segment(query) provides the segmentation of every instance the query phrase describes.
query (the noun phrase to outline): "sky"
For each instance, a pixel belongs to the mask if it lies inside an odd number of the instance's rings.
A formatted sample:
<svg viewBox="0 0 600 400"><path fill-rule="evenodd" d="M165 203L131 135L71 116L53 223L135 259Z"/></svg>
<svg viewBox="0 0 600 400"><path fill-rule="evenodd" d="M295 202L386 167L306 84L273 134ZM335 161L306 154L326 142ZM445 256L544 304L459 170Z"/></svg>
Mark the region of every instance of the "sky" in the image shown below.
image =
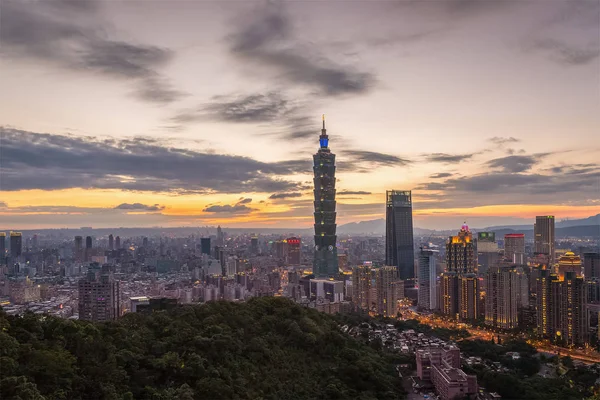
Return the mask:
<svg viewBox="0 0 600 400"><path fill-rule="evenodd" d="M239 1L1 0L0 13L0 228L200 226L307 228L313 224L312 155L317 151L322 113L336 158L338 224L382 218L385 212L385 190L412 190L415 227L450 230L465 221L476 227L533 222L536 215L556 215L557 219L586 217L600 213L600 9L598 0L534 1L468 0L342 1Z"/></svg>

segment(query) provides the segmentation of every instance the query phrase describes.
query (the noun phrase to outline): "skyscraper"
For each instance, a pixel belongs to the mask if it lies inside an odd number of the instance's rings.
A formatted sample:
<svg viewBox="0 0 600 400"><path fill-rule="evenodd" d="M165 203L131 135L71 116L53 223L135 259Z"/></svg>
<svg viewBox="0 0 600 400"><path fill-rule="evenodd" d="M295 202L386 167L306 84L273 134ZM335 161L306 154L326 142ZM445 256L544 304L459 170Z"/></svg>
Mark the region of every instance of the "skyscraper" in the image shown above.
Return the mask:
<svg viewBox="0 0 600 400"><path fill-rule="evenodd" d="M453 317L458 316L459 302L459 277L455 271L446 271L441 276L441 288L440 309L443 314Z"/></svg>
<svg viewBox="0 0 600 400"><path fill-rule="evenodd" d="M557 334L559 340L566 345L581 345L587 343L589 339L587 315L587 287L582 277L577 275L572 271L566 271L564 281L560 282L561 288L559 302L559 323L560 335Z"/></svg>
<svg viewBox="0 0 600 400"><path fill-rule="evenodd" d="M585 279L588 280L594 278L600 278L600 253L587 252L583 254L584 260L584 271Z"/></svg>
<svg viewBox="0 0 600 400"><path fill-rule="evenodd" d="M521 233L516 233L514 234L505 234L504 238L505 242L505 248L504 257L514 264L519 265L525 265L525 235Z"/></svg>
<svg viewBox="0 0 600 400"><path fill-rule="evenodd" d="M286 258L286 263L289 265L300 265L301 247L301 242L300 238L295 237L291 237L286 240L287 247Z"/></svg>
<svg viewBox="0 0 600 400"><path fill-rule="evenodd" d="M437 298L437 289L436 285L437 281L436 266L436 259L435 254L432 250L425 248L421 248L419 255L418 262L418 306L423 309L430 310L436 309L438 305Z"/></svg>
<svg viewBox="0 0 600 400"><path fill-rule="evenodd" d="M108 240L109 242L109 250L114 250L114 238L112 234L109 234Z"/></svg>
<svg viewBox="0 0 600 400"><path fill-rule="evenodd" d="M201 238L201 253L203 254L210 255L211 253L211 241L210 237L206 238Z"/></svg>
<svg viewBox="0 0 600 400"><path fill-rule="evenodd" d="M315 234L314 238L315 248L313 266L313 272L317 278L323 278L334 277L338 275L338 266L336 226L335 175L335 156L328 147L328 137L325 126L325 120L323 115L323 126L319 140L320 147L317 153L313 156L314 186L314 226Z"/></svg>
<svg viewBox="0 0 600 400"><path fill-rule="evenodd" d="M534 254L543 255L547 257L550 266L554 266L555 248L555 220L554 216L536 216L536 221L534 225Z"/></svg>
<svg viewBox="0 0 600 400"><path fill-rule="evenodd" d="M86 249L91 249L92 247L92 238L91 236L87 236L86 239Z"/></svg>
<svg viewBox="0 0 600 400"><path fill-rule="evenodd" d="M4 232L0 232L0 264L3 264L4 262L4 258L6 255L6 233Z"/></svg>
<svg viewBox="0 0 600 400"><path fill-rule="evenodd" d="M479 232L477 235L477 241L476 245L477 251L477 266L478 274L485 275L488 269L489 268L497 263L499 258L498 251L498 245L495 239L495 232Z"/></svg>
<svg viewBox="0 0 600 400"><path fill-rule="evenodd" d="M558 261L557 272L561 280L563 280L566 272L570 271L574 272L576 276L582 276L582 262L580 257L569 251L563 255L559 257Z"/></svg>
<svg viewBox="0 0 600 400"><path fill-rule="evenodd" d="M476 260L472 234L467 224L463 224L457 236L450 236L446 244L446 267L448 271L452 271L459 274L476 273Z"/></svg>
<svg viewBox="0 0 600 400"><path fill-rule="evenodd" d="M116 236L115 241L115 247L116 249L120 249L121 247L121 241L120 236Z"/></svg>
<svg viewBox="0 0 600 400"><path fill-rule="evenodd" d="M395 317L398 309L398 301L404 298L404 283L397 278L397 269L393 266L388 266L374 267L369 263L353 268L352 283L352 288L353 292L352 299L355 306L359 309L388 317Z"/></svg>
<svg viewBox="0 0 600 400"><path fill-rule="evenodd" d="M78 282L79 300L79 319L90 321L107 321L116 319L120 314L120 288L119 284L107 270L102 272L93 270L89 272L87 277Z"/></svg>
<svg viewBox="0 0 600 400"><path fill-rule="evenodd" d="M518 305L519 293L521 282L521 277L517 272L517 268L510 266L504 265L490 268L487 273L485 282L486 282L485 322L485 324L504 329L514 329L518 327Z"/></svg>
<svg viewBox="0 0 600 400"><path fill-rule="evenodd" d="M365 264L353 268L352 273L352 301L356 308L360 310L370 310L370 303L369 296L371 284L371 271L370 266Z"/></svg>
<svg viewBox="0 0 600 400"><path fill-rule="evenodd" d="M558 306L557 302L558 298L557 294L552 291L557 288L558 278L557 274L552 274L550 269L541 269L536 280L536 290L537 294L536 299L536 310L538 335L547 338L553 338L558 324Z"/></svg>
<svg viewBox="0 0 600 400"><path fill-rule="evenodd" d="M73 255L75 260L78 262L82 262L84 257L83 256L83 240L82 236L75 236L74 239L74 251Z"/></svg>
<svg viewBox="0 0 600 400"><path fill-rule="evenodd" d="M399 273L399 278L405 281L409 286L414 286L414 255L413 232L412 209L412 198L411 191L402 191L390 190L386 192L386 265L396 266Z"/></svg>
<svg viewBox="0 0 600 400"><path fill-rule="evenodd" d="M10 254L13 259L20 257L22 253L22 234L19 232L15 232L11 231L10 234Z"/></svg>
<svg viewBox="0 0 600 400"><path fill-rule="evenodd" d="M458 285L459 283L459 300L458 304L459 308L459 318L462 320L472 320L477 319L479 312L479 293L480 289L478 277L473 273L460 275Z"/></svg>

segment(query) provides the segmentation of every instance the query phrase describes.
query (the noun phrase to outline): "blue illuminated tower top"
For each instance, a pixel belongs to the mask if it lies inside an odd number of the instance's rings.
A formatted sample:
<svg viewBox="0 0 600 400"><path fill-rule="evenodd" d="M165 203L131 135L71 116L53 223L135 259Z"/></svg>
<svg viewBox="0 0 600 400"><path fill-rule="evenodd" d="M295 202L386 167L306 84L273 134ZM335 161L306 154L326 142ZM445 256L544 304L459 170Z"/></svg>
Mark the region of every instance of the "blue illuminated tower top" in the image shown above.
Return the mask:
<svg viewBox="0 0 600 400"><path fill-rule="evenodd" d="M328 147L328 135L326 134L325 121L325 116L323 113L322 118L322 127L321 134L319 138L320 146L321 149L327 149Z"/></svg>

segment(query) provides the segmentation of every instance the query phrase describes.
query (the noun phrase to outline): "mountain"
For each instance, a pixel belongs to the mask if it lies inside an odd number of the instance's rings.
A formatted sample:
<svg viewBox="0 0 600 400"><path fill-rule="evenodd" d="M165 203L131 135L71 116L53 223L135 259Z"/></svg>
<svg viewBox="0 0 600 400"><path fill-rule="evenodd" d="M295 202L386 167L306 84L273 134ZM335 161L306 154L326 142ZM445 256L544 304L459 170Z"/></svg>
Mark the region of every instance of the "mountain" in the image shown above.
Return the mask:
<svg viewBox="0 0 600 400"><path fill-rule="evenodd" d="M600 226L600 214L581 219L567 219L561 220L555 223L555 228L563 228L579 226ZM504 225L487 227L480 230L485 231L511 230L522 231L533 230L534 219L532 219L532 223L527 225Z"/></svg>

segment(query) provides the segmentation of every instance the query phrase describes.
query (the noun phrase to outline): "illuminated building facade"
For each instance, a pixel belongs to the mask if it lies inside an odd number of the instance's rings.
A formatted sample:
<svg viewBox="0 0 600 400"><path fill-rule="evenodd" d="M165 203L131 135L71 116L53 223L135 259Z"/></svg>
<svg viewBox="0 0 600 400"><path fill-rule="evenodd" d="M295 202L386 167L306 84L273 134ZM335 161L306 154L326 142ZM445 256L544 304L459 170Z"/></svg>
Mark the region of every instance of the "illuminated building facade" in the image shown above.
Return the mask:
<svg viewBox="0 0 600 400"><path fill-rule="evenodd" d="M467 225L463 224L457 236L450 236L446 244L446 267L448 271L456 272L458 274L467 274L476 273L476 265L475 248L472 235Z"/></svg>
<svg viewBox="0 0 600 400"><path fill-rule="evenodd" d="M325 120L323 116L323 125L319 139L320 148L313 157L314 185L314 226L315 234L314 238L315 246L313 266L313 272L317 278L327 278L339 276L338 264L336 227L335 174L335 155L330 150L328 146L329 141L325 126Z"/></svg>
<svg viewBox="0 0 600 400"><path fill-rule="evenodd" d="M572 271L567 271L564 276L564 280L560 281L559 303L559 327L561 334L558 339L565 345L582 345L588 342L587 298L587 290L586 285L582 277L577 275Z"/></svg>
<svg viewBox="0 0 600 400"><path fill-rule="evenodd" d="M370 308L369 294L371 285L371 267L367 264L353 267L352 274L352 300L356 308L362 310L369 310Z"/></svg>
<svg viewBox="0 0 600 400"><path fill-rule="evenodd" d="M536 216L536 221L534 225L534 254L547 256L546 257L550 266L554 265L555 251L555 220L554 216Z"/></svg>
<svg viewBox="0 0 600 400"><path fill-rule="evenodd" d="M441 283L440 281L441 289L440 308L442 313L449 316L454 317L458 316L459 290L459 277L455 271L446 271L441 276Z"/></svg>
<svg viewBox="0 0 600 400"><path fill-rule="evenodd" d="M514 264L519 265L525 265L525 235L521 233L516 233L514 234L505 234L504 239L504 244L505 248L504 257Z"/></svg>
<svg viewBox="0 0 600 400"><path fill-rule="evenodd" d="M388 317L395 317L398 309L398 301L404 298L404 282L397 279L397 269L393 266L373 267L370 263L353 268L352 283L352 299L356 308L371 312L371 313Z"/></svg>
<svg viewBox="0 0 600 400"><path fill-rule="evenodd" d="M491 267L487 272L486 281L485 324L504 329L514 329L518 327L518 307L521 285L521 277L516 267L506 266Z"/></svg>
<svg viewBox="0 0 600 400"><path fill-rule="evenodd" d="M600 253L588 252L583 254L584 260L583 259L584 265L584 273L585 279L600 278Z"/></svg>
<svg viewBox="0 0 600 400"><path fill-rule="evenodd" d="M538 335L547 338L553 338L558 325L558 305L556 302L558 299L558 293L553 293L559 281L558 275L554 274L548 269L540 269L536 281L536 314Z"/></svg>
<svg viewBox="0 0 600 400"><path fill-rule="evenodd" d="M386 265L396 266L398 270L399 278L403 280L410 286L414 286L414 270L415 266L414 253L413 231L412 208L412 198L411 191L403 191L391 190L386 192Z"/></svg>
<svg viewBox="0 0 600 400"><path fill-rule="evenodd" d="M15 232L11 231L10 234L10 252L11 258L15 259L21 256L22 252L22 234L19 232Z"/></svg>
<svg viewBox="0 0 600 400"><path fill-rule="evenodd" d="M582 262L580 257L569 251L567 252L559 258L558 262L557 273L562 281L565 277L565 272L573 272L577 276L582 276Z"/></svg>
<svg viewBox="0 0 600 400"><path fill-rule="evenodd" d="M286 240L287 247L286 262L289 265L300 265L301 261L301 240L296 237L291 237Z"/></svg>
<svg viewBox="0 0 600 400"><path fill-rule="evenodd" d="M427 310L432 310L437 309L438 305L437 296L437 289L436 285L437 281L436 252L426 248L421 248L419 255L418 262L418 307Z"/></svg>
<svg viewBox="0 0 600 400"><path fill-rule="evenodd" d="M477 319L479 312L479 280L475 274L465 274L460 276L459 281L459 318L462 320L472 320Z"/></svg>

